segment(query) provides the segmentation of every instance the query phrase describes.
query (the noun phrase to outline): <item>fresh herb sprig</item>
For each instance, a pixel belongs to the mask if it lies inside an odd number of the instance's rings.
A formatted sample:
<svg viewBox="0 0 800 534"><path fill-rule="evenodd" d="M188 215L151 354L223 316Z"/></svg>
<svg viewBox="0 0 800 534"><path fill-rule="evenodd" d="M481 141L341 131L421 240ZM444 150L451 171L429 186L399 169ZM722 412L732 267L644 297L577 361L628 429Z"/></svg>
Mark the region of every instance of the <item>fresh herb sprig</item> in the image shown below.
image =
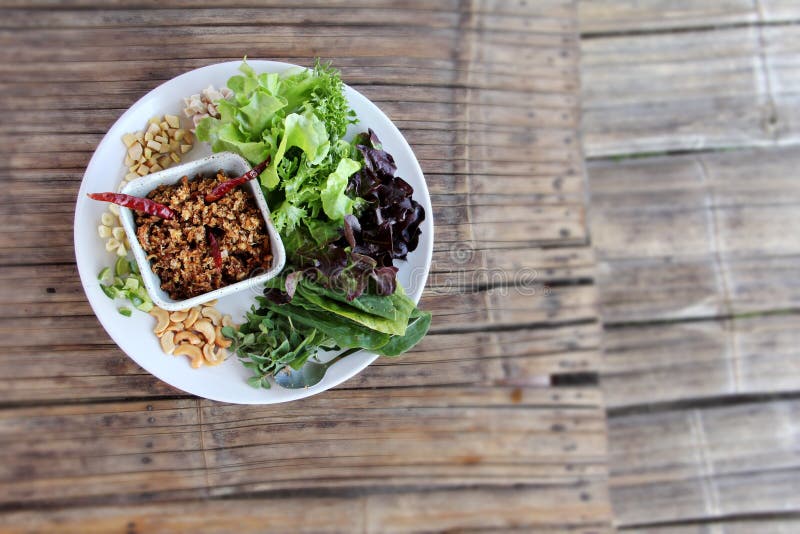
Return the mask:
<svg viewBox="0 0 800 534"><path fill-rule="evenodd" d="M269 377L287 366L297 369L320 350L353 349L368 349L385 356L398 356L412 347L428 332L432 315L418 310L399 285L393 295L385 296L364 294L349 301L346 293L326 288L309 280L300 280L291 299L286 292L286 275L269 282L265 297L257 297L259 308L253 307L238 331L229 327L222 329L222 334L233 340L232 349L246 367L254 372L248 383L254 387L270 388Z"/></svg>
<svg viewBox="0 0 800 534"><path fill-rule="evenodd" d="M222 333L233 341L231 348L245 367L252 370L253 374L248 380L248 384L254 387L270 388L270 376L287 366L297 370L301 368L308 358L315 355L320 348L330 349L334 346L325 347L328 342L327 337L314 328L306 328L298 324L294 324L290 318L265 309L258 309L254 307L246 315L246 321L238 330L231 327L222 327Z"/></svg>

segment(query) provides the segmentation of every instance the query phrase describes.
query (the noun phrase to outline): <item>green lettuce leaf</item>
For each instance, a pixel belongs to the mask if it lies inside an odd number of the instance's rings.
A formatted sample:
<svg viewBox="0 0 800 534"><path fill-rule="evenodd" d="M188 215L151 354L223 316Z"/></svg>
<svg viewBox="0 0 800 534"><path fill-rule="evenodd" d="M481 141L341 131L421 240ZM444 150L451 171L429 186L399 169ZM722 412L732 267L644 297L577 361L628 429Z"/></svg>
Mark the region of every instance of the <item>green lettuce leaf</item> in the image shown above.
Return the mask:
<svg viewBox="0 0 800 534"><path fill-rule="evenodd" d="M273 96L263 92L257 91L252 94L247 104L239 109L240 114L240 125L243 131L247 132L248 138L252 139L259 138L261 134L270 124L276 113L288 104L285 98Z"/></svg>
<svg viewBox="0 0 800 534"><path fill-rule="evenodd" d="M376 331L392 335L404 336L410 315L396 313L393 320L367 313L347 304L338 302L311 291L302 284L297 289L293 303L299 296L326 311L337 316L344 317L354 322Z"/></svg>
<svg viewBox="0 0 800 534"><path fill-rule="evenodd" d="M301 299L295 303L279 305L262 298L258 300L263 307L288 318L307 327L316 329L332 340L341 348L364 348L368 350L376 350L387 344L391 338L388 334L375 331L347 319L333 316L317 306Z"/></svg>
<svg viewBox="0 0 800 534"><path fill-rule="evenodd" d="M269 166L261 175L261 184L268 190L276 187L279 182L277 168L280 164L287 150L292 147L299 147L305 154L309 165L315 165L321 162L327 155L330 148L330 143L324 123L315 115L309 111L302 115L295 113L286 116L284 123L284 132L280 143Z"/></svg>
<svg viewBox="0 0 800 534"><path fill-rule="evenodd" d="M334 172L329 174L320 195L324 212L331 220L337 221L343 220L345 215L352 214L353 210L353 200L345 194L345 190L348 184L348 179L361 168L361 163L348 158L343 158L339 162Z"/></svg>
<svg viewBox="0 0 800 534"><path fill-rule="evenodd" d="M380 355L392 357L401 355L419 342L427 333L430 327L432 317L430 313L415 309L411 316L411 319L403 336L394 336L384 345L377 350Z"/></svg>

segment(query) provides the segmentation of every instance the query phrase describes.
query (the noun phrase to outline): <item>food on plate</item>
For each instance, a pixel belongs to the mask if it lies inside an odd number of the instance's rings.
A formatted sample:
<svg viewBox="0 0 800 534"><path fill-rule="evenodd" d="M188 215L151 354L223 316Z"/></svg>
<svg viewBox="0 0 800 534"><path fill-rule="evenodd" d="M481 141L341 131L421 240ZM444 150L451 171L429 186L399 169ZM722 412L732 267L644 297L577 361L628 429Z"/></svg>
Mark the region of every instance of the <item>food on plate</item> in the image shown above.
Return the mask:
<svg viewBox="0 0 800 534"><path fill-rule="evenodd" d="M264 217L252 194L244 188L238 187L214 202L206 202L205 197L219 184L230 179L221 171L214 177L198 176L191 180L185 176L176 184L159 186L148 194L147 199L164 206L177 214L173 219L138 211L134 215L138 240L150 259L153 272L161 279L161 287L173 300L184 300L241 281L256 270L268 270L272 261L269 235Z"/></svg>
<svg viewBox="0 0 800 534"><path fill-rule="evenodd" d="M281 277L270 280L238 331L224 328L222 333L233 340L233 349L243 364L254 372L248 383L257 387L269 387L271 375L286 366L298 369L319 350L363 348L393 357L406 351L424 336L431 322L431 314L418 310L397 282L395 260L402 260L417 247L425 211L413 198L413 187L397 176L393 159L372 130L346 141L347 126L356 122L337 71L319 63L312 69L291 70L285 73L257 73L244 61L239 74L227 80L233 96L218 103L219 117L208 117L197 122L197 140L210 142L213 151L234 151L254 165L269 158L269 163L260 175L260 182L272 212L272 218L286 248L288 263Z"/></svg>
<svg viewBox="0 0 800 534"><path fill-rule="evenodd" d="M102 269L98 276L100 287L104 294L113 300L120 298L128 300L137 309L144 312L150 312L154 307L151 299L147 292L142 278L135 263L130 261L125 257L118 257L113 268L109 267ZM131 316L131 310L126 307L122 307L117 309L122 315Z"/></svg>
<svg viewBox="0 0 800 534"><path fill-rule="evenodd" d="M119 210L117 205L111 204L106 212L102 213L100 224L98 227L98 234L101 238L106 240L106 250L110 252L116 252L118 256L125 257L129 248L127 237L119 221Z"/></svg>
<svg viewBox="0 0 800 534"><path fill-rule="evenodd" d="M283 237L290 237L288 247L312 236L322 241L334 234L341 226L345 214L352 212L353 205L343 193L347 180L360 167L351 157L352 145L344 139L348 125L355 122L355 115L349 107L341 80L335 70L320 64L313 69L295 69L282 73L257 73L244 61L240 69L243 74L230 77L227 85L234 93L231 99L219 102L220 119L208 117L199 122L196 130L197 140L209 142L214 152L229 151L236 152L255 165L270 157L270 163L260 176L275 227ZM328 201L323 205L323 190Z"/></svg>
<svg viewBox="0 0 800 534"><path fill-rule="evenodd" d="M329 289L309 279L301 279L293 288L293 296L287 299L285 291L289 285L290 275L268 281L265 296L256 298L258 306L251 309L239 330L222 328L222 333L233 340L233 348L243 365L251 369L253 374L247 382L255 387L270 388L270 376L287 366L297 370L320 350L335 350L361 348L386 356L400 356L423 338L430 326L431 314L418 309L412 300L407 297L399 283L393 295L387 296L365 293L351 300L344 291Z"/></svg>
<svg viewBox="0 0 800 534"><path fill-rule="evenodd" d="M214 307L214 303L206 303L205 305L194 307L187 310L170 312L157 307L153 308L150 313L157 321L153 331L158 337L161 348L165 353L177 356L184 355L188 357L192 368L198 368L204 365L212 366L220 364L229 356L225 349L231 345L231 341L224 337L221 332L222 327L235 328L229 315L224 316Z"/></svg>
<svg viewBox="0 0 800 534"><path fill-rule="evenodd" d="M197 94L184 98L184 113L186 117L192 120L193 126L197 125L199 121L206 117L221 118L217 107L219 101L227 99L231 97L233 93L229 88L223 87L218 90L212 85L209 86Z"/></svg>
<svg viewBox="0 0 800 534"><path fill-rule="evenodd" d="M104 192L102 193L91 193L87 195L94 200L112 203L116 205L125 207L164 219L171 219L175 217L175 212L169 207L149 199L143 198L121 193Z"/></svg>
<svg viewBox="0 0 800 534"><path fill-rule="evenodd" d="M271 220L286 249L286 266L280 275L268 281L239 326L210 304L172 313L152 305L132 264L121 256L121 273L101 272L101 288L112 298L128 298L135 308L148 310L156 319L155 332L164 353L187 357L192 368L222 363L230 350L252 374L247 383L268 389L276 372L289 368L298 369L321 351L368 350L384 356L399 356L424 338L431 325L431 314L418 308L397 279L398 267L419 245L426 213L375 132L366 126L355 137L350 127L358 122L349 104L339 72L319 62L311 69L293 68L281 73L257 73L244 60L239 70L219 91L212 86L184 99L184 114L196 127L192 130L182 129L177 115L151 118L145 131L124 135L126 174L122 184L178 162L193 146L192 132L215 152L235 152L247 160L254 168L241 176L184 176L178 184L158 186L143 199L115 193L93 194L92 198L113 203L97 229L107 248L125 257L129 248L116 217L119 204L135 210L136 235L164 289L173 300L184 300L240 281L255 272L270 269L273 261L266 221L251 192L240 185L256 178L271 210ZM129 316L132 309L121 306L118 312Z"/></svg>
<svg viewBox="0 0 800 534"><path fill-rule="evenodd" d="M160 170L180 161L180 156L190 151L193 145L193 137L181 127L179 116L166 114L162 117L154 117L149 120L146 130L123 135L122 140L126 148L124 163L129 170L117 186L117 191L121 191L127 183L153 172ZM103 213L98 230L99 237L106 240L106 250L122 257L126 256L130 247L119 220L119 209L114 205L110 205L107 211Z"/></svg>
<svg viewBox="0 0 800 534"><path fill-rule="evenodd" d="M269 157L268 159L252 168L252 169L241 176L227 180L218 184L214 187L205 196L205 201L209 203L211 202L215 202L240 185L254 179L265 169L269 162Z"/></svg>
<svg viewBox="0 0 800 534"><path fill-rule="evenodd" d="M162 117L154 117L149 120L145 130L123 135L123 141L127 149L124 162L129 171L122 180L121 188L128 182L142 176L161 170L181 161L181 155L185 154L191 150L194 141L191 133L181 127L180 118L174 115L166 115Z"/></svg>

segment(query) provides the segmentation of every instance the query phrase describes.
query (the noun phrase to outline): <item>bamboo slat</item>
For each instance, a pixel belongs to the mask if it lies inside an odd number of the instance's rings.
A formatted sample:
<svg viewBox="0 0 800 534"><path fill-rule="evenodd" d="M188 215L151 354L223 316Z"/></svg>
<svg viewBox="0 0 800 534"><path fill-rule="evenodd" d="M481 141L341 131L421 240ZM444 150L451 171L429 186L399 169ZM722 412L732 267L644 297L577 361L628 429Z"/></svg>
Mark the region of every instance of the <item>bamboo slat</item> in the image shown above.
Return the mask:
<svg viewBox="0 0 800 534"><path fill-rule="evenodd" d="M580 24L582 33L587 34L653 31L682 30L689 28L701 28L748 24L763 22L775 23L795 21L800 13L796 3L791 0L723 0L715 2L709 2L705 0L612 0L588 0L580 2Z"/></svg>
<svg viewBox="0 0 800 534"><path fill-rule="evenodd" d="M590 166L591 233L597 249L601 315L605 323L603 387L610 406L611 492L617 525L632 533L796 532L798 473L793 418L798 381L794 338L798 329L796 271L799 246L795 236L797 147L797 3L771 0L714 2L601 0L581 2L585 144L589 155L599 158Z"/></svg>
<svg viewBox="0 0 800 534"><path fill-rule="evenodd" d="M620 408L646 404L683 401L690 399L717 398L738 395L757 395L796 392L800 386L800 366L798 362L799 320L791 314L774 316L698 321L609 329L605 331L602 381L609 407Z"/></svg>
<svg viewBox="0 0 800 534"><path fill-rule="evenodd" d="M608 35L584 40L582 70L584 105L584 127L587 155L596 157L665 151L789 145L798 143L797 116L798 72L796 57L800 41L797 27L791 24L773 26L761 25L737 26L673 33Z"/></svg>
<svg viewBox="0 0 800 534"><path fill-rule="evenodd" d="M420 492L397 492L347 497L329 496L319 497L265 498L258 501L229 499L223 501L170 503L159 505L123 506L95 508L74 508L49 512L16 512L4 516L6 530L10 533L57 530L66 534L111 531L142 532L164 531L226 533L234 526L237 532L248 533L281 532L389 532L448 531L469 524L485 530L543 534L557 531L588 534L593 533L602 534L614 532L604 521L598 521L594 517L608 518L608 509L596 502L603 499L603 488L591 483L582 483L574 488L550 488L546 499L541 499L541 488L494 489L490 490L468 488ZM497 513L500 509L509 511L503 514ZM593 518L585 512L592 509ZM504 516L514 516L512 521Z"/></svg>
<svg viewBox="0 0 800 534"><path fill-rule="evenodd" d="M794 175L800 159L800 150L789 148L741 151L639 159L622 162L599 162L591 166L593 235L600 263L601 310L606 323L693 318L796 308L800 302L800 293L794 275L800 256L800 236L786 229L797 226L800 194Z"/></svg>
<svg viewBox="0 0 800 534"><path fill-rule="evenodd" d="M616 517L620 524L637 524L673 521L677 518L710 519L734 515L777 513L796 510L798 506L797 481L798 471L797 428L792 422L797 418L798 402L791 400L704 409L700 408L617 417L610 421L610 455L612 463L612 495Z"/></svg>

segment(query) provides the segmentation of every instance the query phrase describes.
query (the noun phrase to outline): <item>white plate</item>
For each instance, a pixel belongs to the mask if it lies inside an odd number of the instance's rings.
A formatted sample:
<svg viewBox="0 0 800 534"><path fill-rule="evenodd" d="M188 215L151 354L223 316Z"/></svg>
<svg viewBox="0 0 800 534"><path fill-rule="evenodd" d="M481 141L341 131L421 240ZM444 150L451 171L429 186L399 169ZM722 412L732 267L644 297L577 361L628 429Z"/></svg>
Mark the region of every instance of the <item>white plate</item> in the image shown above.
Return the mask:
<svg viewBox="0 0 800 534"><path fill-rule="evenodd" d="M378 356L363 350L347 357L330 368L321 383L308 389L290 390L274 386L268 390L251 388L246 382L250 372L233 356L220 366L191 369L186 358L164 355L153 332L154 318L138 311L129 318L120 315L116 308L126 304L120 300L113 302L100 290L96 276L103 267L112 266L116 255L105 250L104 242L97 233L100 217L107 206L87 198L87 193L114 190L126 171L123 162L125 147L121 140L122 134L142 130L150 117L165 114L182 115L182 97L199 92L209 85L224 86L229 78L238 73L239 61L211 65L188 72L160 85L138 101L121 116L101 141L86 170L77 199L74 226L74 242L78 269L87 298L104 328L121 349L146 370L171 385L192 394L217 401L247 404L269 404L295 400L322 392L343 382L361 371ZM398 173L415 189L414 198L425 208L426 218L421 226L422 233L417 250L408 255L408 261L395 263L399 268L398 279L414 302L419 302L430 268L433 245L433 228L430 198L421 168L406 140L384 113L365 97L347 86L346 95L360 122L348 129L347 139L371 127L397 163ZM240 321L253 302L260 289L221 298L217 307ZM280 72L296 66L280 62L249 60L249 64L258 72ZM185 160L199 159L212 153L205 143L198 143Z"/></svg>

